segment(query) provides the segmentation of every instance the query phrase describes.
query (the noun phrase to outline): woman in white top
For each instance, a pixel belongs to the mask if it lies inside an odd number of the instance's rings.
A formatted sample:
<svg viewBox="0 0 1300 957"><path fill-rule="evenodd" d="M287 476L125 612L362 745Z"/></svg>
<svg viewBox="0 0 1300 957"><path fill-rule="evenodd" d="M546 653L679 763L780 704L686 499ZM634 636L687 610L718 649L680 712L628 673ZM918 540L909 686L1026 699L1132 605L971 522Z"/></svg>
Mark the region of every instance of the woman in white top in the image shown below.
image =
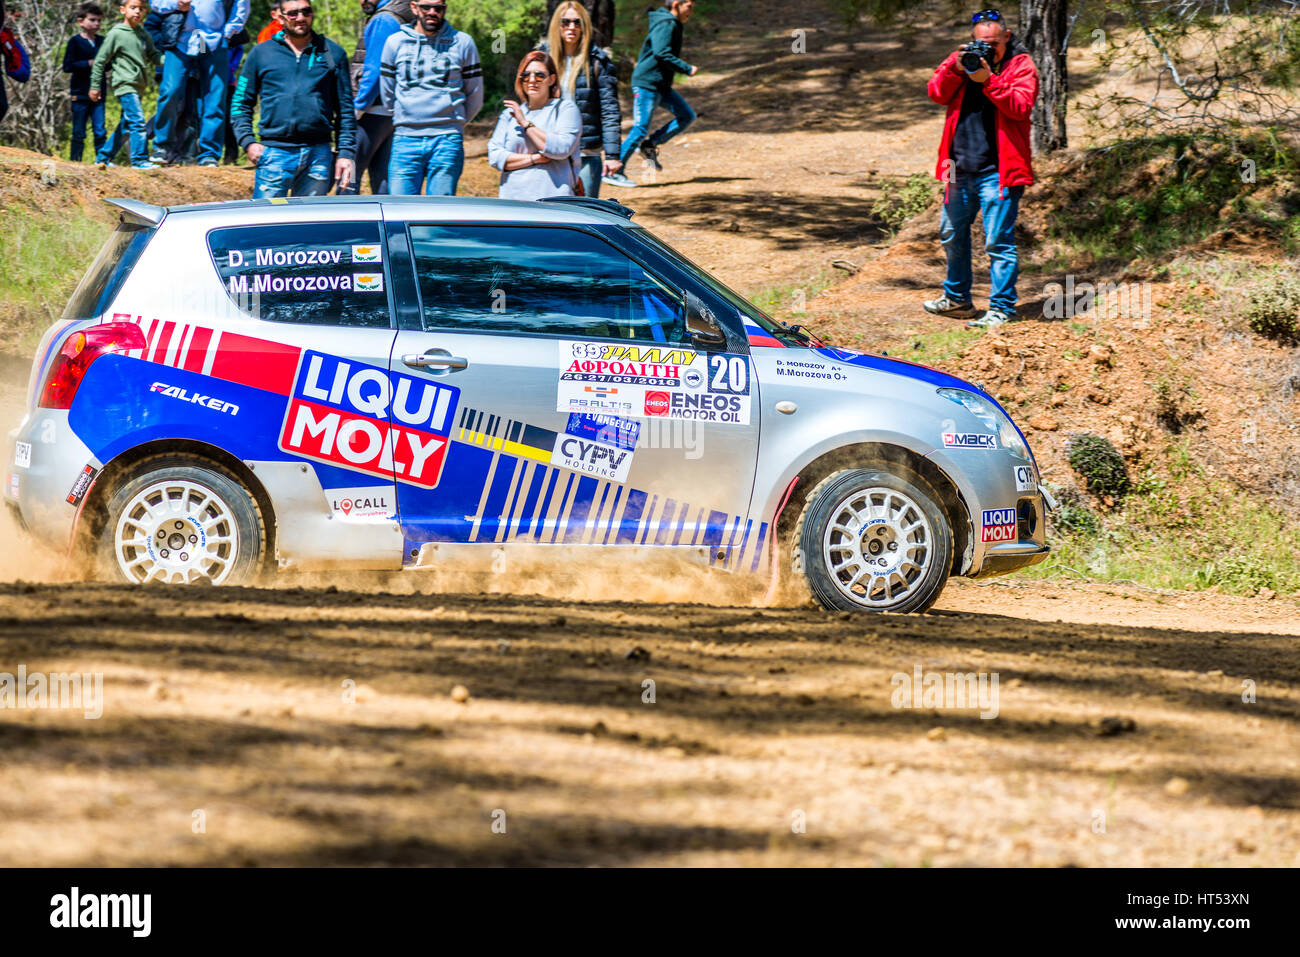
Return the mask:
<svg viewBox="0 0 1300 957"><path fill-rule="evenodd" d="M489 143L488 156L490 164L501 171L499 194L501 198L534 200L550 196L574 195L582 124L580 111L572 101L562 99L554 62L547 53L532 51L524 57L519 67L515 87L519 101L508 100Z"/></svg>

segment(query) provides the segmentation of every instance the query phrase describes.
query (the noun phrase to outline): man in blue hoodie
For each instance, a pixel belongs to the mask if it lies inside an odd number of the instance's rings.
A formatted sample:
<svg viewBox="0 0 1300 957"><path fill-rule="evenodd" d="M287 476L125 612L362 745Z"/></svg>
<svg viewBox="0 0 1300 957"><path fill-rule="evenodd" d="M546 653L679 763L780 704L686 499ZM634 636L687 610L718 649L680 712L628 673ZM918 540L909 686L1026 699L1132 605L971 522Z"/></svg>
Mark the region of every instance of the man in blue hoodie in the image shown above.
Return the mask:
<svg viewBox="0 0 1300 957"><path fill-rule="evenodd" d="M356 177L348 193L359 193L363 174L368 174L372 195L389 193L388 170L390 161L393 129L391 110L383 105L380 95L380 78L381 58L387 40L405 24L411 24L415 18L411 5L405 0L361 0L361 8L367 19L353 55L351 67L355 107L358 121Z"/></svg>
<svg viewBox="0 0 1300 957"><path fill-rule="evenodd" d="M441 0L413 0L410 4L416 20L388 38L381 57L380 81L382 104L392 111L394 130L388 183L393 194L420 195L422 187L427 195L454 195L464 164L463 134L465 126L476 116L483 104L482 66L474 39L445 23L446 3Z"/></svg>
<svg viewBox="0 0 1300 957"><path fill-rule="evenodd" d="M172 156L179 152L172 140L178 136L177 122L183 110L188 76L192 74L198 78L200 121L197 161L199 166L217 166L224 146L224 128L226 120L226 92L229 81L229 40L243 30L250 12L250 0L153 0L153 10L162 14L183 11L185 15L177 45L165 52L155 131L155 150Z"/></svg>
<svg viewBox="0 0 1300 957"><path fill-rule="evenodd" d="M283 0L279 14L284 30L271 39L256 45L246 60L232 99L231 117L236 139L255 165L254 198L327 194L334 177L343 191L353 180L356 137L356 121L346 55L339 45L312 30L314 12L308 0ZM253 134L253 111L260 96L260 143ZM331 141L337 139L338 157L335 161Z"/></svg>
<svg viewBox="0 0 1300 957"><path fill-rule="evenodd" d="M633 125L623 143L619 158L623 166L617 174L605 177L604 182L617 186L630 187L638 185L626 175L627 161L637 150L655 170L663 169L658 159L658 147L683 131L695 120L696 115L685 99L672 88L676 73L695 75L698 68L681 59L683 27L693 14L694 0L665 0L664 8L649 11L649 30L640 52L631 80L633 91ZM674 119L647 137L655 106L663 106L673 114Z"/></svg>

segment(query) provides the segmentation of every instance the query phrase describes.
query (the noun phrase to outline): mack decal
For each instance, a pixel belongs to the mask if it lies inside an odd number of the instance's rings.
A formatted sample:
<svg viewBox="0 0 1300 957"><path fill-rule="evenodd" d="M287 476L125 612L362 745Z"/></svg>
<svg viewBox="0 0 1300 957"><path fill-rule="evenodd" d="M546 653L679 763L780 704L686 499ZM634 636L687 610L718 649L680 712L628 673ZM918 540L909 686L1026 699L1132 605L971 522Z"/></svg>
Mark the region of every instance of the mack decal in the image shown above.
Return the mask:
<svg viewBox="0 0 1300 957"><path fill-rule="evenodd" d="M450 386L310 350L304 351L279 440L281 450L345 468L430 488L436 487L440 479L459 390Z"/></svg>
<svg viewBox="0 0 1300 957"><path fill-rule="evenodd" d="M239 413L239 406L212 396L208 396L196 393L192 395L185 389L160 382L154 382L150 387L150 391L154 392L189 403L198 405L234 416Z"/></svg>
<svg viewBox="0 0 1300 957"><path fill-rule="evenodd" d="M997 435L985 433L957 433L947 432L942 434L942 439L944 447L994 450L998 448Z"/></svg>

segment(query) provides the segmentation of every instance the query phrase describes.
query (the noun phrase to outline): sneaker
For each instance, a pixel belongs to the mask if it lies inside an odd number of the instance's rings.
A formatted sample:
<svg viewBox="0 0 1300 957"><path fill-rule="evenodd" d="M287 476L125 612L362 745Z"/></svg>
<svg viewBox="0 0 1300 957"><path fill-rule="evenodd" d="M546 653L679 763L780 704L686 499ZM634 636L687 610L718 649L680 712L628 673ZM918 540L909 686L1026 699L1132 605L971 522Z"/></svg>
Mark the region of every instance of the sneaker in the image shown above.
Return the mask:
<svg viewBox="0 0 1300 957"><path fill-rule="evenodd" d="M626 188L634 188L640 185L620 171L607 175L602 178L602 182L609 185Z"/></svg>
<svg viewBox="0 0 1300 957"><path fill-rule="evenodd" d="M998 309L991 308L981 316L967 323L966 328L987 328L1000 325L1008 322L1015 321L1017 317L1015 313L1011 313Z"/></svg>
<svg viewBox="0 0 1300 957"><path fill-rule="evenodd" d="M143 161L145 162L133 163L131 168L139 170L154 170L162 167L158 164L149 161Z"/></svg>
<svg viewBox="0 0 1300 957"><path fill-rule="evenodd" d="M653 167L656 171L662 171L663 168L658 158L659 152L658 147L650 144L644 141L639 148L640 153L647 163Z"/></svg>
<svg viewBox="0 0 1300 957"><path fill-rule="evenodd" d="M948 317L970 319L979 315L972 302L958 303L944 296L937 299L923 302L923 308L929 313Z"/></svg>
<svg viewBox="0 0 1300 957"><path fill-rule="evenodd" d="M117 166L117 164L109 161L97 161L95 164L96 168L100 170L104 170L108 168L112 168Z"/></svg>
<svg viewBox="0 0 1300 957"><path fill-rule="evenodd" d="M196 164L200 167L217 167L219 164L217 160L213 159L202 159Z"/></svg>
<svg viewBox="0 0 1300 957"><path fill-rule="evenodd" d="M167 154L162 150L156 148L148 155L148 161L158 165L168 165L168 160Z"/></svg>

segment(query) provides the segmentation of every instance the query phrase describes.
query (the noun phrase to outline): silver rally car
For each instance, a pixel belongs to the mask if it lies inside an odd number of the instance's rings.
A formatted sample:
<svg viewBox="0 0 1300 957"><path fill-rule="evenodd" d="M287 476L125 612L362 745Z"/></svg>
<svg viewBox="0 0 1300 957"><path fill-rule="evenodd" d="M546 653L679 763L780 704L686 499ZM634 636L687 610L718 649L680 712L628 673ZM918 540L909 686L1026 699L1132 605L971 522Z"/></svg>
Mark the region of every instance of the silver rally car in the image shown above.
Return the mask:
<svg viewBox="0 0 1300 957"><path fill-rule="evenodd" d="M628 561L647 550L671 549L722 570L774 578L792 567L823 606L852 611L922 611L935 601L950 575L987 577L1043 560L1045 499L1026 439L997 402L976 386L935 370L890 358L834 348L770 318L643 228L618 203L580 198L536 203L466 198L358 197L256 201L163 208L117 199L121 221L37 351L23 423L10 434L5 500L32 536L58 547L92 554L108 574L126 582L248 583L267 567L403 568L461 560L473 551L564 546L623 548Z"/></svg>

